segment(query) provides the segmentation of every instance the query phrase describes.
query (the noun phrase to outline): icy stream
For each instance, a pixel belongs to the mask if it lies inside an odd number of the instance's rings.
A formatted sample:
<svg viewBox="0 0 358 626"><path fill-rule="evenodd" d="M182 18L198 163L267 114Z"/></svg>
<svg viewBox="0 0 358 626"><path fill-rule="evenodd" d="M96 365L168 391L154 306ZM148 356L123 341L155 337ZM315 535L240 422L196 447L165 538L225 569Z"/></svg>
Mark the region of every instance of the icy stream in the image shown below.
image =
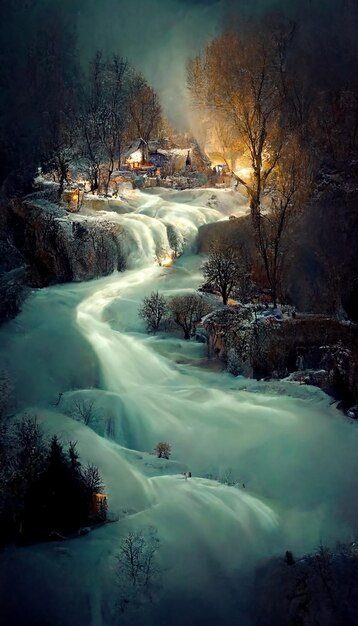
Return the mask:
<svg viewBox="0 0 358 626"><path fill-rule="evenodd" d="M131 527L156 526L161 543L162 587L154 603L120 616L120 624L250 624L250 574L257 563L274 554L283 554L287 548L301 554L320 544L354 539L358 523L358 506L355 496L358 485L358 431L331 405L330 399L318 390L286 383L259 383L200 368L206 346L163 335L148 337L136 312L143 296L156 289L168 295L196 288L200 282L200 258L187 251L170 269L152 264L158 244L163 250L169 247L163 222L170 222L189 241L194 239L198 226L229 215L238 200L231 191L218 191L216 209L206 207L210 191L136 194L130 213L117 218L133 225L134 248L129 271L88 283L64 285L36 292L17 319L1 331L1 358L16 381L20 404L29 413L36 414L49 432L58 432L66 440L77 440L82 457L96 463L104 476L112 515L119 515L119 520L63 547L49 545L9 551L0 573L7 569L6 594L16 582L23 605L32 605L34 624L51 615L48 623L76 626L109 626L116 623L114 557L122 538ZM91 430L65 415L77 398L94 399L97 416ZM172 447L171 461L159 460L150 453L157 441L169 441ZM214 479L229 472L239 486L227 486ZM185 470L193 472L190 481L182 478ZM60 391L64 393L58 407L53 406ZM33 589L41 589L41 601L36 599ZM238 210L245 211L243 200Z"/></svg>

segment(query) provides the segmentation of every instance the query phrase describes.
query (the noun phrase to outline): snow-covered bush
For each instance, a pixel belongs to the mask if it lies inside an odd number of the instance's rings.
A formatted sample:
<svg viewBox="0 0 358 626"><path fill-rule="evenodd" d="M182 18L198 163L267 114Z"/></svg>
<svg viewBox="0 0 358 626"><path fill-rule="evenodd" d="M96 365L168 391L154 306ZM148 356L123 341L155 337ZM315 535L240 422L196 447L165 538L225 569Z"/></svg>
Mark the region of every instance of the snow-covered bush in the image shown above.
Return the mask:
<svg viewBox="0 0 358 626"><path fill-rule="evenodd" d="M240 370L240 365L241 363L237 353L236 352L234 348L229 348L227 355L227 371L235 376L236 376L241 373Z"/></svg>
<svg viewBox="0 0 358 626"><path fill-rule="evenodd" d="M138 314L145 322L148 332L156 332L161 328L168 317L169 313L169 306L165 297L157 291L145 297L140 308L139 309Z"/></svg>

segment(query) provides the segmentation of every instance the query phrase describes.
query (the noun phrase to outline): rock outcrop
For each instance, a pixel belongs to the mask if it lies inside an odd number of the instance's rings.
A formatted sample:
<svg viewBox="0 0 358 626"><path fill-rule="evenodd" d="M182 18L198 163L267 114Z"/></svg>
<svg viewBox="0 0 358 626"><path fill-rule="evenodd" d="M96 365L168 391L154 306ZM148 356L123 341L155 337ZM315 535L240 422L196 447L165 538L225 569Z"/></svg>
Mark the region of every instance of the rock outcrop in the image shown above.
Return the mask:
<svg viewBox="0 0 358 626"><path fill-rule="evenodd" d="M71 281L80 281L110 274L114 270L122 270L126 266L121 246L122 227L107 220L98 220L81 215L73 214L69 215L64 209L35 195L23 200L15 199L10 202L10 217L13 242L27 262L27 284L36 287L42 287L53 284Z"/></svg>
<svg viewBox="0 0 358 626"><path fill-rule="evenodd" d="M284 316L279 320L276 315L265 316L253 306L228 306L209 315L204 320L204 326L208 336L208 343L211 354L217 356L225 361L230 372L256 378L283 378L295 372L293 379L303 383L318 385L328 393L342 400L347 409L358 401L358 332L356 326L341 322L322 315L298 315L294 317Z"/></svg>

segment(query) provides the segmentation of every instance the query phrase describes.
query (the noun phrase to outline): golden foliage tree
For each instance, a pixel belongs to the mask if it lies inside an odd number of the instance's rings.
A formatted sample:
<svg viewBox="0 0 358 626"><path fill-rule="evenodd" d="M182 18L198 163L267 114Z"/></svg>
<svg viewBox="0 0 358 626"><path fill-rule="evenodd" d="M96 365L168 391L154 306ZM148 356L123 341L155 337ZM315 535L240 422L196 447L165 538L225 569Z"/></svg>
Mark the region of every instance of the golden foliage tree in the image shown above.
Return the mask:
<svg viewBox="0 0 358 626"><path fill-rule="evenodd" d="M232 170L238 185L244 186L248 196L256 242L275 304L277 299L284 258L284 239L293 218L302 207L310 187L311 162L300 140L300 134L291 122L292 118L286 114L289 103L290 82L286 70L286 60L295 27L290 23L278 21L252 25L239 32L225 32L210 43L206 48L203 55L192 60L188 67L188 86L194 105L204 110L227 156L226 162ZM249 166L244 169L235 167L235 155L239 154L241 163Z"/></svg>

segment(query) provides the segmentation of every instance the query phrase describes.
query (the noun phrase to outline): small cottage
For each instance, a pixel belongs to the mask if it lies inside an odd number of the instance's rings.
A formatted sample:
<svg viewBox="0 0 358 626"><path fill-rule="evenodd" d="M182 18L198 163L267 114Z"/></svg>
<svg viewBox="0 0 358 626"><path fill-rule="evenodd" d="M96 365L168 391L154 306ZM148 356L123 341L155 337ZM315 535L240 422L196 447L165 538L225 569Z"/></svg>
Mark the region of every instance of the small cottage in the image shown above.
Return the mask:
<svg viewBox="0 0 358 626"><path fill-rule="evenodd" d="M92 514L97 518L101 518L105 519L106 518L107 510L107 497L105 494L99 493L94 493L92 496Z"/></svg>
<svg viewBox="0 0 358 626"><path fill-rule="evenodd" d="M153 165L150 159L150 154L156 154L159 144L155 141L151 141L147 142L142 139L138 139L133 142L128 147L124 154L124 158L127 165L132 169L138 169L144 167L152 167Z"/></svg>

